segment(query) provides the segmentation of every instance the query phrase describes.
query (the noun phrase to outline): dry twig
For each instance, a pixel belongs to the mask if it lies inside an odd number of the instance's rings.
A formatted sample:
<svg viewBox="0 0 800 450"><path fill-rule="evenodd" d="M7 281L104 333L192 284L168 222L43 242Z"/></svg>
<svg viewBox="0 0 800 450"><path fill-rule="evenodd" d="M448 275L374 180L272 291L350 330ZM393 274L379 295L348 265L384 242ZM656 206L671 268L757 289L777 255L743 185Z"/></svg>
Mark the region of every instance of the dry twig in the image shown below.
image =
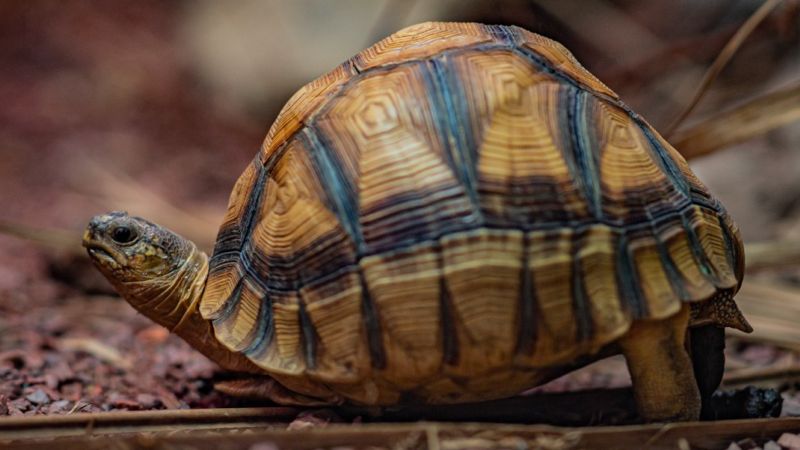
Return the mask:
<svg viewBox="0 0 800 450"><path fill-rule="evenodd" d="M791 266L800 266L800 244L799 240L788 239L784 240L780 240L747 244L745 248L746 260L746 267L748 272L757 272L765 269L786 267Z"/></svg>
<svg viewBox="0 0 800 450"><path fill-rule="evenodd" d="M737 303L748 320L754 328L754 332L748 335L732 330L731 333L743 339L770 343L794 350L800 350L800 329L797 325L800 320L800 289L773 282L767 283L750 278L746 280L736 297Z"/></svg>
<svg viewBox="0 0 800 450"><path fill-rule="evenodd" d="M800 120L800 81L780 90L764 95L736 108L708 119L683 132L678 133L671 141L686 159L690 159L709 154L715 151L760 135L784 125Z"/></svg>
<svg viewBox="0 0 800 450"><path fill-rule="evenodd" d="M78 254L83 254L80 244L80 236L75 232L69 230L40 228L24 224L4 220L0 220L0 234L4 234L33 242L46 247Z"/></svg>
<svg viewBox="0 0 800 450"><path fill-rule="evenodd" d="M106 344L96 339L90 338L64 338L58 341L60 349L64 350L81 351L92 355L101 360L109 363L118 368L125 370L129 370L133 367L130 359L123 356L117 349Z"/></svg>
<svg viewBox="0 0 800 450"><path fill-rule="evenodd" d="M724 69L741 46L762 21L783 1L781 0L766 0L741 26L731 38L705 73L701 82L687 106L674 120L666 129L665 136L669 137L682 123L694 109L710 86L722 70Z"/></svg>

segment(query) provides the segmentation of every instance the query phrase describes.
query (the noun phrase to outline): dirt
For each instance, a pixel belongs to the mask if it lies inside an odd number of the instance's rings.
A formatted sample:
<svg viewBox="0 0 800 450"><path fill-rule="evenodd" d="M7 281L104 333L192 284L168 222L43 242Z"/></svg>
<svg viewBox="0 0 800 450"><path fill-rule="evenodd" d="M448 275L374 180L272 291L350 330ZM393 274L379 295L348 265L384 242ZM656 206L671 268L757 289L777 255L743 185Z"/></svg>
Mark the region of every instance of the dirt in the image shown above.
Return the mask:
<svg viewBox="0 0 800 450"><path fill-rule="evenodd" d="M48 278L45 270L42 278L25 280L11 289L0 291L0 385L0 415L65 414L83 412L230 406L235 402L213 391L214 365L179 339L137 313L119 298L104 294L88 294L75 287Z"/></svg>

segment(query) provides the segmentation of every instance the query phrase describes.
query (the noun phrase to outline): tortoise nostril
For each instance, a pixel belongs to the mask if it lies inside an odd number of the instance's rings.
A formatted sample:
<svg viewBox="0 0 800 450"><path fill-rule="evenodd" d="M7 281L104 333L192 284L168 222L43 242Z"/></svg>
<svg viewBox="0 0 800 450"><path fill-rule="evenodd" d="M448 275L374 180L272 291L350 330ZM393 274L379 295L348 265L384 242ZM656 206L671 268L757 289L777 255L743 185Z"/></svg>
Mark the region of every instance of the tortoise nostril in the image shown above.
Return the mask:
<svg viewBox="0 0 800 450"><path fill-rule="evenodd" d="M93 236L97 234L101 229L103 227L103 223L102 216L94 216L90 221L87 228L88 233Z"/></svg>

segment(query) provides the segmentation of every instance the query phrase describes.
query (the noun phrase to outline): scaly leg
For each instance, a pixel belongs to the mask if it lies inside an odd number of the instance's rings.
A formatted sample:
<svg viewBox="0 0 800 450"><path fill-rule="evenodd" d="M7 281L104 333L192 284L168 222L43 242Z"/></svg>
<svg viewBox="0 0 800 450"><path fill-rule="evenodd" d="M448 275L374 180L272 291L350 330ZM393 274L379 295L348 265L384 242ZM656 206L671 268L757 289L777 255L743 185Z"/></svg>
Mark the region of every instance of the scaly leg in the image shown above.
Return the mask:
<svg viewBox="0 0 800 450"><path fill-rule="evenodd" d="M700 396L693 372L692 362L684 346L689 315L689 307L685 305L677 315L663 320L653 321L642 321L634 324L626 335L619 342L627 362L633 383L634 393L640 415L649 422L697 420L700 414L701 406Z"/></svg>

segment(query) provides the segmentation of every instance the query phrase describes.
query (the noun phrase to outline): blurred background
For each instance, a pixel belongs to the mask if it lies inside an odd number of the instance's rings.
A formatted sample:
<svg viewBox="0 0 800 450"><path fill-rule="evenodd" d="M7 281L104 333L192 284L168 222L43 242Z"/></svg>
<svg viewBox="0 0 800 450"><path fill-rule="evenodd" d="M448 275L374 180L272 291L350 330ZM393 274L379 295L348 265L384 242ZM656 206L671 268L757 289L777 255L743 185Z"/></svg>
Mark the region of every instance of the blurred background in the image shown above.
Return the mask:
<svg viewBox="0 0 800 450"><path fill-rule="evenodd" d="M659 130L666 131L691 100L709 66L740 27L765 2L754 0L440 0L278 0L192 1L120 0L114 1L28 0L0 2L0 231L0 381L0 413L20 413L65 412L86 398L87 410L132 407L141 392L118 394L116 403L108 398L141 381L125 379L127 371L148 353L148 345L171 345L175 352L160 362L147 399L160 408L204 404L186 392L208 392L207 382L190 389L177 385L191 363L180 346L120 303L103 301L113 294L88 266L79 246L81 231L92 215L119 208L169 226L210 248L234 182L256 151L280 108L295 90L381 38L402 27L426 20L454 20L517 25L560 41L586 66ZM691 161L698 174L731 211L748 242L791 242L800 238L800 128L795 98L789 123ZM680 151L697 124L775 92L788 92L800 79L800 1L775 2L707 91L696 109L670 137ZM795 266L762 275L790 287L800 280ZM59 367L62 378L30 383ZM117 387L102 385L97 378L118 376ZM169 393L163 393L164 379L177 380ZM204 365L192 379L212 376ZM71 376L81 385L65 391ZM65 362L56 359L69 352L76 353ZM40 358L28 361L20 350Z"/></svg>

